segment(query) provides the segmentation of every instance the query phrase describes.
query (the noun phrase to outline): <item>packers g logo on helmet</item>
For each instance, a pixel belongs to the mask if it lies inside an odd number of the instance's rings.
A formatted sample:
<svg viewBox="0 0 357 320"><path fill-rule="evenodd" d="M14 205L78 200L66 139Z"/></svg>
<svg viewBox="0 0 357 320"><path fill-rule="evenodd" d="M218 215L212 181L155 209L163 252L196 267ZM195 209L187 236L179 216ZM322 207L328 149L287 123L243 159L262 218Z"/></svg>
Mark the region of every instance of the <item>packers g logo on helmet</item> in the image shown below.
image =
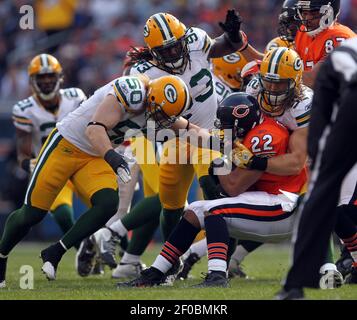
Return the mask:
<svg viewBox="0 0 357 320"><path fill-rule="evenodd" d="M186 29L185 25L172 15L167 13L158 13L151 16L147 21L144 27L144 40L152 55L158 65L165 70L173 74L177 73L179 74L183 72L187 64L189 55L186 40Z"/></svg>
<svg viewBox="0 0 357 320"><path fill-rule="evenodd" d="M261 89L258 95L258 101L260 106L263 111L273 116L278 116L284 113L284 110L290 108L294 99L301 89L302 74L303 70L301 60L298 54L294 50L283 47L270 50L266 53L261 63L260 72L260 79Z"/></svg>
<svg viewBox="0 0 357 320"><path fill-rule="evenodd" d="M243 68L247 64L247 60L238 52L237 52L224 56L220 58L216 58L212 59L212 70L215 75L219 78L226 83L233 89L242 89L243 83L242 79L240 74Z"/></svg>
<svg viewBox="0 0 357 320"><path fill-rule="evenodd" d="M53 56L49 54L41 54L34 57L31 61L28 67L28 73L30 80L31 87L34 93L40 98L47 101L52 99L59 93L60 86L63 81L62 67L57 59Z"/></svg>
<svg viewBox="0 0 357 320"><path fill-rule="evenodd" d="M226 61L228 63L234 63L232 64L239 62L241 60L241 56L240 55L236 53L233 53L222 57L224 61Z"/></svg>
<svg viewBox="0 0 357 320"><path fill-rule="evenodd" d="M172 103L176 102L177 98L177 92L174 86L170 84L167 84L165 87L164 92L166 99L171 103Z"/></svg>
<svg viewBox="0 0 357 320"><path fill-rule="evenodd" d="M179 77L171 75L173 76L164 76L150 81L148 86L147 103L147 112L146 110L147 118L153 119L156 123L156 128L169 128L184 111L187 110L191 102L191 98L186 84Z"/></svg>

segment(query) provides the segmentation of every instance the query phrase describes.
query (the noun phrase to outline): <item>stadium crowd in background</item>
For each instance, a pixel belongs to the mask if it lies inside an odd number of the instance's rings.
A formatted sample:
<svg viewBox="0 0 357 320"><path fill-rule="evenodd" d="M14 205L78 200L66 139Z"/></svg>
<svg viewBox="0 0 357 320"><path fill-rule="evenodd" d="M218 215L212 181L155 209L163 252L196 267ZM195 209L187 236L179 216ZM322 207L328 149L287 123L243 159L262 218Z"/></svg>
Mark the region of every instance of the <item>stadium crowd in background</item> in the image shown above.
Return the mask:
<svg viewBox="0 0 357 320"><path fill-rule="evenodd" d="M26 69L29 61L34 55L44 51L54 53L61 62L65 71L65 87L80 87L89 95L97 88L122 73L122 61L129 46L143 45L142 27L148 16L157 12L168 12L182 19L184 24L202 28L213 37L221 34L217 22L223 19L227 8L236 6L244 19L243 28L251 41L261 51L270 39L275 38L277 19L271 18L279 15L281 0L234 1L230 0L176 0L172 1L158 0L60 0L56 1L36 0L29 1L19 0L3 0L0 6L0 84L1 108L6 108L10 111L14 101L27 96L29 92ZM31 4L35 10L35 30L21 30L18 23L20 6ZM343 0L340 21L350 26L357 26L357 0Z"/></svg>

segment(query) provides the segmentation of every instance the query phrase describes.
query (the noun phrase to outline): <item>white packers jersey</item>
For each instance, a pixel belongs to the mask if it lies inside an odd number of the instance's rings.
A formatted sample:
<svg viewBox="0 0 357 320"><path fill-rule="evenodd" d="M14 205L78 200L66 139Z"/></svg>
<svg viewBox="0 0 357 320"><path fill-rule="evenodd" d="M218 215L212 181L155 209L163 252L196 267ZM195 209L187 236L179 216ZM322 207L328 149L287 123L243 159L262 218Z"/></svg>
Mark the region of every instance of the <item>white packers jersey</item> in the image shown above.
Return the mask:
<svg viewBox="0 0 357 320"><path fill-rule="evenodd" d="M18 102L13 108L13 122L16 128L32 134L32 151L36 157L37 156L44 142L51 131L51 130L55 128L57 122L63 119L68 114L77 108L86 97L82 90L78 88L66 88L59 91L61 97L59 107L56 113L51 113L41 106L37 99L33 96Z"/></svg>
<svg viewBox="0 0 357 320"><path fill-rule="evenodd" d="M217 99L214 87L208 56L212 41L209 37L206 32L201 29L192 27L187 34L188 47L190 59L183 74L174 74L179 77L187 84L192 100L192 104L182 115L192 123L204 128L210 129L214 127L213 123L215 118L217 106ZM136 63L130 70L130 75L140 74L144 74L152 79L171 74L166 71L161 69L150 62L144 62Z"/></svg>
<svg viewBox="0 0 357 320"><path fill-rule="evenodd" d="M94 156L100 156L93 148L85 133L88 124L92 119L98 106L108 94L116 97L118 101L117 107L122 109L123 118L113 129L108 131L108 135L114 148L123 142L125 138L129 138L130 134L133 135L141 130L146 128L146 120L144 110L144 104L146 97L146 87L137 77L130 76L126 77L121 77L114 80L95 91L93 95L87 100L81 104L81 106L58 123L56 127L63 137L83 151ZM144 111L139 114L134 114L133 112L142 110ZM132 129L135 131L128 131Z"/></svg>
<svg viewBox="0 0 357 320"><path fill-rule="evenodd" d="M313 91L309 88L303 85L301 96L300 98L294 101L292 107L286 110L283 115L275 118L277 120L290 130L294 131L297 129L307 127L309 123L312 100L313 96ZM253 78L248 84L245 92L257 98L258 94L260 90L260 83L257 78Z"/></svg>
<svg viewBox="0 0 357 320"><path fill-rule="evenodd" d="M229 94L233 92L233 91L224 81L219 78L214 74L212 74L213 78L213 81L217 97L218 104L226 98Z"/></svg>

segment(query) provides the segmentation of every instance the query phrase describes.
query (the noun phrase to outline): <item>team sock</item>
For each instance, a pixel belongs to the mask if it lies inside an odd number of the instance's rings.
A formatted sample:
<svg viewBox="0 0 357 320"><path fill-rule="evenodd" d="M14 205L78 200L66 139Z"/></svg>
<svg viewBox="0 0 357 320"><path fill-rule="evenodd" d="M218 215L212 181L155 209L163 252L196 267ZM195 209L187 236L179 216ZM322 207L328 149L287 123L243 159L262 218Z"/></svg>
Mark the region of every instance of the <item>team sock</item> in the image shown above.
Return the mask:
<svg viewBox="0 0 357 320"><path fill-rule="evenodd" d="M161 212L160 219L160 226L162 234L164 240L167 240L177 224L179 222L184 210L184 208L176 209L167 209L163 208Z"/></svg>
<svg viewBox="0 0 357 320"><path fill-rule="evenodd" d="M52 216L60 228L63 234L65 234L74 224L74 217L73 208L66 204L65 204L58 206L55 210L51 211L52 215ZM73 246L77 249L79 248L79 244L78 243Z"/></svg>
<svg viewBox="0 0 357 320"><path fill-rule="evenodd" d="M227 226L225 221L223 217L219 215L211 215L204 218L205 225L207 242L208 258L208 271L219 271L226 272L227 268L227 255L229 240L229 235Z"/></svg>
<svg viewBox="0 0 357 320"><path fill-rule="evenodd" d="M123 256L120 261L121 264L135 264L140 262L140 255L136 255L125 252Z"/></svg>
<svg viewBox="0 0 357 320"><path fill-rule="evenodd" d="M91 199L92 204L92 208L87 211L81 215L72 228L65 234L61 240L65 247L68 249L70 248L92 234L100 228L114 215L117 210L118 200L118 194L117 190L111 189L102 189L94 194Z"/></svg>
<svg viewBox="0 0 357 320"><path fill-rule="evenodd" d="M47 211L32 207L24 205L19 209L11 213L7 219L5 225L2 238L0 242L0 252L3 256L7 256L13 248L19 242L27 235L31 228L33 226L40 222L44 218L47 213Z"/></svg>
<svg viewBox="0 0 357 320"><path fill-rule="evenodd" d="M168 240L165 242L163 247L160 253L154 262L152 266L164 273L166 273L178 260L181 255L188 250L193 241L198 233L201 229L194 226L183 217L174 229Z"/></svg>
<svg viewBox="0 0 357 320"><path fill-rule="evenodd" d="M161 210L161 205L158 194L154 196L147 197L138 202L126 216L121 219L123 226L128 230L132 230L144 225L146 223L159 218Z"/></svg>
<svg viewBox="0 0 357 320"><path fill-rule="evenodd" d="M153 218L153 220L138 228L134 229L127 250L127 252L131 254L141 256L151 241L155 232L157 229L159 225L159 215L155 215L157 216Z"/></svg>

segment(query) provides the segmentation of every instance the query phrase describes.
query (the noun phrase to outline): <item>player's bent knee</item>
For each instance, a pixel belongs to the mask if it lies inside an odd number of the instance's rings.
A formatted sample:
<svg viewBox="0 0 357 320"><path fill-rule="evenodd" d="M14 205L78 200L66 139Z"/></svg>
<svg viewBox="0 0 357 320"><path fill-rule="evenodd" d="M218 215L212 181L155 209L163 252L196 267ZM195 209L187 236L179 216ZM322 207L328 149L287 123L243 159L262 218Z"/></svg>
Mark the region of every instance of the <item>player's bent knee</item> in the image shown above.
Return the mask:
<svg viewBox="0 0 357 320"><path fill-rule="evenodd" d="M44 218L48 211L38 208L28 205L23 205L20 210L23 216L23 221L27 224L31 226L36 224L40 222Z"/></svg>
<svg viewBox="0 0 357 320"><path fill-rule="evenodd" d="M206 175L199 178L199 183L203 193L205 201L206 200L212 200L217 199L218 195L217 192L217 188L215 183L212 177L208 175Z"/></svg>
<svg viewBox="0 0 357 320"><path fill-rule="evenodd" d="M114 215L117 211L119 202L118 191L113 189L106 188L98 191L91 196L91 202L93 206L101 207L103 211L106 214L110 215L110 217Z"/></svg>
<svg viewBox="0 0 357 320"><path fill-rule="evenodd" d="M198 218L195 213L191 210L186 210L183 217L194 226L197 228L201 228L201 226Z"/></svg>

